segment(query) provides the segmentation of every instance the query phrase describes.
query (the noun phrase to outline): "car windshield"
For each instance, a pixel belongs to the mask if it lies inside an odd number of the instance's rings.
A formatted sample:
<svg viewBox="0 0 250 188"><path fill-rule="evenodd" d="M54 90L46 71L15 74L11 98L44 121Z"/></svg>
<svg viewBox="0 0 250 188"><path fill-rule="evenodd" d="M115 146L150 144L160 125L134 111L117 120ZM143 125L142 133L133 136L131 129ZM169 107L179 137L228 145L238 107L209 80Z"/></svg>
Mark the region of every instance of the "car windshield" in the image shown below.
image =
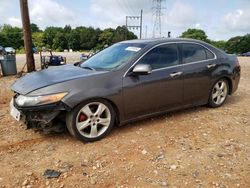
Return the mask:
<svg viewBox="0 0 250 188"><path fill-rule="evenodd" d="M111 70L119 68L126 64L129 60L131 60L144 46L145 48L145 44L131 43L120 43L116 44L111 46L112 47L107 48L95 55L89 59L82 63L80 67L95 70Z"/></svg>

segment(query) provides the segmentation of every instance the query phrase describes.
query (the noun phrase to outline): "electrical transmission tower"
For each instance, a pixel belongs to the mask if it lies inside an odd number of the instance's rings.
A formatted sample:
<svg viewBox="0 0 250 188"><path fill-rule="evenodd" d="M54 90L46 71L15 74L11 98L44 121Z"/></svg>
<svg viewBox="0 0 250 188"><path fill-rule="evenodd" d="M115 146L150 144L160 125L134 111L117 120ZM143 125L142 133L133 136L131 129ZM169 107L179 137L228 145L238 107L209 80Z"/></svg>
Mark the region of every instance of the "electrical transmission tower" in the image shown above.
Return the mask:
<svg viewBox="0 0 250 188"><path fill-rule="evenodd" d="M153 38L161 37L161 28L162 30L161 23L162 17L163 15L162 10L165 9L162 5L162 3L166 0L153 0L153 4L152 8L153 14L153 19L154 23L153 30Z"/></svg>

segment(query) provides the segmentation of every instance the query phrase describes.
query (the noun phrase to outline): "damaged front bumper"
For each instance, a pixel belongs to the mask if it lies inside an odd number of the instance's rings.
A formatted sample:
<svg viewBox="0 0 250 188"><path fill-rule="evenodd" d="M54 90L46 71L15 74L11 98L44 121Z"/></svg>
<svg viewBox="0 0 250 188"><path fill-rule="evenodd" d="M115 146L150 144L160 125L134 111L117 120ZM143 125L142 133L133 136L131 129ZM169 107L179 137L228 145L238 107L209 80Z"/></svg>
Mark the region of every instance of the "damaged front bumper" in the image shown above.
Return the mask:
<svg viewBox="0 0 250 188"><path fill-rule="evenodd" d="M66 112L71 110L69 107L62 102L61 101L56 103L45 105L29 107L21 107L17 105L15 101L15 96L12 100L10 105L11 109L11 115L18 121L23 121L26 125L28 129L33 129L46 132L61 132L63 128L64 130L65 124L65 120Z"/></svg>

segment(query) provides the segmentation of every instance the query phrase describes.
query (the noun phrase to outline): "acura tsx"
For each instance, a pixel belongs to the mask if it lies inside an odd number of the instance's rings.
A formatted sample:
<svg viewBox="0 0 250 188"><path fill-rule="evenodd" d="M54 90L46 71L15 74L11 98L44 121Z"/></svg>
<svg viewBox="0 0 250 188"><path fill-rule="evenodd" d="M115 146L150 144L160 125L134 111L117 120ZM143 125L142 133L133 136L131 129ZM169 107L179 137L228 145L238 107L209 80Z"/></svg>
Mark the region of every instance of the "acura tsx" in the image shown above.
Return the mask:
<svg viewBox="0 0 250 188"><path fill-rule="evenodd" d="M153 39L151 40L137 40L125 41L112 45L79 65L66 65L28 74L15 82L12 87L15 94L10 104L11 114L17 121L24 120L28 128L34 128L42 130L50 129L59 125L66 125L70 133L80 140L89 142L98 140L106 136L111 130L114 125L122 125L132 121L179 109L206 104L213 108L221 106L226 100L228 95L233 94L237 89L240 78L240 66L236 56L228 54L202 41L187 39Z"/></svg>

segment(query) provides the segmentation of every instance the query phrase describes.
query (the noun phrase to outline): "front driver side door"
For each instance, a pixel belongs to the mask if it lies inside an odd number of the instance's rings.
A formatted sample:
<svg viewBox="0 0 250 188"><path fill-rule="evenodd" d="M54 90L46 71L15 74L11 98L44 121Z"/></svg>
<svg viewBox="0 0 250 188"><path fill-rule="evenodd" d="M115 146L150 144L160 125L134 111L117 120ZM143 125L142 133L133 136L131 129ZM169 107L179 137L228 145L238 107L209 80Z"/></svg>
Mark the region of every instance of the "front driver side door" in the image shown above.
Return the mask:
<svg viewBox="0 0 250 188"><path fill-rule="evenodd" d="M132 74L127 74L123 79L123 97L125 117L127 119L133 119L145 115L166 110L167 109L172 109L182 104L183 96L183 92L182 65L180 65L179 57L178 48L176 44L166 44L155 47L145 54L136 64L147 64L151 65L152 69L152 73L148 75L142 75L136 76ZM130 69L131 72L135 65Z"/></svg>

